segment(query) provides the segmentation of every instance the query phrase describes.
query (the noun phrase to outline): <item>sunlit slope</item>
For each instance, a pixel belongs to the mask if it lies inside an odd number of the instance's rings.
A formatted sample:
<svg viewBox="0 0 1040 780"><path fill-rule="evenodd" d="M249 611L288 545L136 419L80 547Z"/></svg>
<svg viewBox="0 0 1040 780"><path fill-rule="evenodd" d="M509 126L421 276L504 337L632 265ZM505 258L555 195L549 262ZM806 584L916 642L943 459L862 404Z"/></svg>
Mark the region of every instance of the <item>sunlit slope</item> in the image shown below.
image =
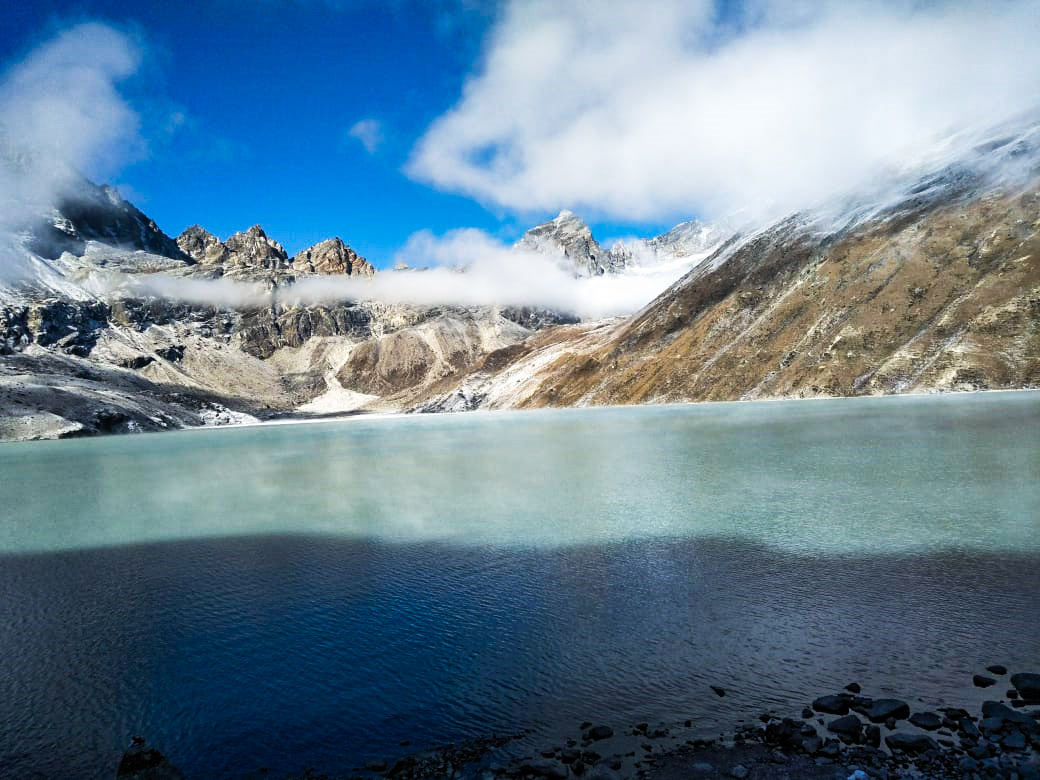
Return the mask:
<svg viewBox="0 0 1040 780"><path fill-rule="evenodd" d="M603 404L1034 387L1040 383L1040 187L1036 184L1013 192L994 190L982 196L942 203L908 204L844 230L822 231L818 224L793 218L727 247L674 285L625 326L609 333L596 348L558 349L559 357L538 369L538 381L522 406Z"/></svg>

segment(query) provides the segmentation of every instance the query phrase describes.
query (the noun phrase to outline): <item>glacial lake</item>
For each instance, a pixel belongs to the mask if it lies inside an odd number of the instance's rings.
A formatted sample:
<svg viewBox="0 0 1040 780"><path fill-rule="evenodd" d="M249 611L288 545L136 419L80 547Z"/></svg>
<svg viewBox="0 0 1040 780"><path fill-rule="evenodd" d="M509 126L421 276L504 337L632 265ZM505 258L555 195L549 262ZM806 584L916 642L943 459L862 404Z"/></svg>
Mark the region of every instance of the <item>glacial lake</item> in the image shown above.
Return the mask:
<svg viewBox="0 0 1040 780"><path fill-rule="evenodd" d="M278 776L312 767L331 773L438 744L529 729L527 747L557 743L588 720L622 729L641 721L691 720L690 735L713 736L767 709L794 716L811 699L857 680L868 694L908 697L915 709L993 698L971 686L971 675L994 663L1040 672L1040 392L1006 393L415 416L0 445L0 777L111 780L130 735L143 734L191 778Z"/></svg>

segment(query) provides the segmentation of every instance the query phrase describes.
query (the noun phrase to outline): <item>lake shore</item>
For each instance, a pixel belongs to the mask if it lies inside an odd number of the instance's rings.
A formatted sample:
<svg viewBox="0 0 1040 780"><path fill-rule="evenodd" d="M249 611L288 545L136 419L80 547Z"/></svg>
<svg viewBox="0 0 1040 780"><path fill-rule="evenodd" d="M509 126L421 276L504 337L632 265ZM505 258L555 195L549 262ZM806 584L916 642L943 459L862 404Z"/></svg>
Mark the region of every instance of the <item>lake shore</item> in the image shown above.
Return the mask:
<svg viewBox="0 0 1040 780"><path fill-rule="evenodd" d="M370 760L345 772L327 774L311 769L285 780L430 780L434 778L544 780L623 780L630 777L645 780L795 780L856 780L1014 778L1029 780L1040 778L1040 673L1009 674L1008 669L995 664L973 678L974 687L999 691L974 714L961 707L942 707L932 711L913 711L906 700L863 696L857 683L850 683L843 692L819 696L795 718L764 711L752 722L742 722L712 738L690 736L691 721L658 724L640 723L618 728L586 721L559 743L533 749L527 734L480 738L391 758ZM137 736L121 762L117 780L179 780L184 776L160 753ZM260 767L242 777L267 777L267 768ZM713 694L724 697L727 691L712 685Z"/></svg>

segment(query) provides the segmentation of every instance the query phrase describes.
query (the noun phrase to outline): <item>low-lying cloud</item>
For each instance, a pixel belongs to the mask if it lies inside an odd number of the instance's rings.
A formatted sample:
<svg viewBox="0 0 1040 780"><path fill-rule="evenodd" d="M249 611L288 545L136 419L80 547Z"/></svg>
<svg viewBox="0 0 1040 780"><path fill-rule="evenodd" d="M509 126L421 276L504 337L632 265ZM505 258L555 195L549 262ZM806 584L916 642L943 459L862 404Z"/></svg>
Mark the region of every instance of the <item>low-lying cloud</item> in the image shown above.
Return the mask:
<svg viewBox="0 0 1040 780"><path fill-rule="evenodd" d="M1033 0L982 3L830 2L787 3L780 0L750 0L740 5L684 0L643 2L557 3L550 0L512 0L492 34L480 69L470 77L457 104L434 122L416 146L407 171L416 178L514 211L553 210L566 206L624 220L657 220L699 214L714 217L736 213L762 218L824 203L828 198L868 186L932 152L943 139L973 126L993 124L1040 104L1040 15Z"/></svg>
<svg viewBox="0 0 1040 780"><path fill-rule="evenodd" d="M459 229L438 237L427 230L414 234L395 258L411 269L380 272L371 278L339 276L303 276L291 284L268 290L263 285L223 278L213 280L158 274L122 274L96 273L83 283L92 293L104 297L116 294L132 297L154 296L199 305L235 308L263 307L273 305L336 305L347 301L370 300L413 305L510 306L539 306L594 319L631 313L644 306L695 264L703 255L650 263L619 276L576 277L562 256L505 245L478 229Z"/></svg>

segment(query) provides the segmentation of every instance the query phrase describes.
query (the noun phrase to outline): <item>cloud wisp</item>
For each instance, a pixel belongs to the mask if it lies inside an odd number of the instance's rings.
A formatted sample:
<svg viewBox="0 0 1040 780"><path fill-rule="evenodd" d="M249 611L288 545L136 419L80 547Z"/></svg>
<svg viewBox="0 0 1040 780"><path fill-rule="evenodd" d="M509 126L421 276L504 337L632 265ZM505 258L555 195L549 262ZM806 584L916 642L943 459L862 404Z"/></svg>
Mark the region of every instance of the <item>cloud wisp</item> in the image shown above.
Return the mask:
<svg viewBox="0 0 1040 780"><path fill-rule="evenodd" d="M709 1L661 0L650 9L637 2L555 3L548 0L513 0L491 34L483 64L469 79L457 104L433 123L414 148L407 172L441 189L464 193L496 206L523 212L571 207L626 220L658 220L700 214L715 218L739 211L749 218L767 218L824 203L831 197L869 186L932 152L953 134L1029 111L1040 102L1040 17L1032 0L1004 0L992 3L812 2L796 6L776 0L750 0L735 13Z"/></svg>
<svg viewBox="0 0 1040 780"><path fill-rule="evenodd" d="M356 122L348 129L346 134L348 138L358 141L369 154L374 154L379 148L383 141L383 129L380 121L373 118L365 118Z"/></svg>

